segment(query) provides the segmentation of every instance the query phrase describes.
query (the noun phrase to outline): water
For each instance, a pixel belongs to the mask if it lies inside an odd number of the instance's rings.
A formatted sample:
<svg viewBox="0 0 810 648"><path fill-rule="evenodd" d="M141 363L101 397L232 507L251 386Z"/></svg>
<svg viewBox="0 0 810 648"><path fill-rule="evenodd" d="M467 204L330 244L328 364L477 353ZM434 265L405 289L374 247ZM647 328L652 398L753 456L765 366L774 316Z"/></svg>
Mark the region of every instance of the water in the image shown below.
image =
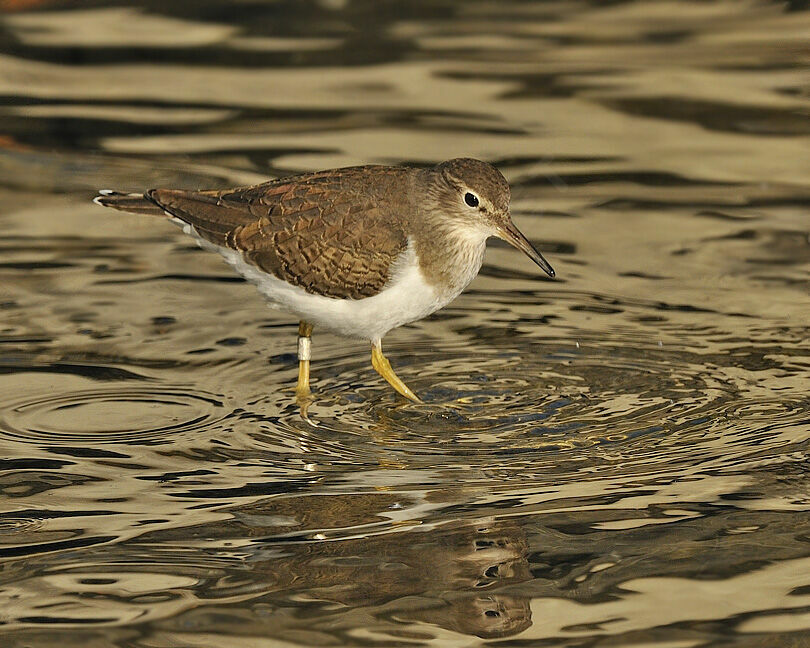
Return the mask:
<svg viewBox="0 0 810 648"><path fill-rule="evenodd" d="M810 527L807 459L810 430L810 226L810 88L808 80L810 14L804 2L309 2L80 3L7 0L0 30L0 594L3 647L475 646L495 638L504 646L798 646L810 643ZM315 332L313 428L300 419L293 403L296 320L266 308L253 288L167 223L103 210L89 203L96 188L222 187L256 182L276 175L358 163L428 163L463 154L494 161L513 184L515 220L559 271L553 282L510 247L492 245L479 279L448 309L385 338L390 361L426 404L405 403L372 371L366 345Z"/></svg>

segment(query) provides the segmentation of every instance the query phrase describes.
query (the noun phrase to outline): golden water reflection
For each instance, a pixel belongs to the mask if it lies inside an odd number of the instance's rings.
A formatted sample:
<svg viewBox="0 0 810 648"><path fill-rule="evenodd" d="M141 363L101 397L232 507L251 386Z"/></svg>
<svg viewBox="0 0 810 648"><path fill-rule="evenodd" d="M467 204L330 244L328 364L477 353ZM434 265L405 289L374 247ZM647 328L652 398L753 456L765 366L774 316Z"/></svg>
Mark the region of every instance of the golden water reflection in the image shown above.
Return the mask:
<svg viewBox="0 0 810 648"><path fill-rule="evenodd" d="M810 277L807 46L810 15L801 2L500 2L369 4L354 1L94 4L63 2L0 2L0 226L0 617L4 647L102 647L392 645L472 646L496 639L505 645L799 645L809 637L807 497ZM314 341L312 426L299 419L293 400L296 321L265 308L254 290L164 222L99 210L88 202L97 188L214 187L248 184L286 173L365 162L429 164L465 154L497 163L514 188L514 219L558 269L558 281L538 276L514 250L494 243L471 289L434 317L392 333L386 347L395 368L426 402L404 404L370 369L365 345L320 334Z"/></svg>

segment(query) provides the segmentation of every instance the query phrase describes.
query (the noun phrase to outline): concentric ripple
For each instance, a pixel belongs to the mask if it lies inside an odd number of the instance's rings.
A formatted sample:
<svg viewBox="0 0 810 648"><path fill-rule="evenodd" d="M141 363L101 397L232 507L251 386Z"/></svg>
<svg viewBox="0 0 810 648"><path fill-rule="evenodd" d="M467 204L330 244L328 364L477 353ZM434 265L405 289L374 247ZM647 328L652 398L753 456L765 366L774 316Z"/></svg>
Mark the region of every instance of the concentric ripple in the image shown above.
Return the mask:
<svg viewBox="0 0 810 648"><path fill-rule="evenodd" d="M751 446L753 433L774 435L761 429L774 418L784 427L798 421L806 404L798 396L784 393L779 400L755 388L765 369L740 370L739 366L716 364L695 349L647 347L631 340L598 341L581 332L579 348L569 340L521 340L519 351L497 341L472 345L469 341L443 342L440 349L430 343L389 344L389 356L400 373L425 402L419 405L403 401L368 368L364 357L350 358L344 352L319 360L313 371L315 398L310 414L317 427L311 427L297 416L297 408L277 402L284 412L271 434L286 436L306 435L309 456L314 460L342 462L368 460L385 452L410 466L463 461L465 465L521 466L526 463L557 468L567 461L593 466L621 461L625 469L653 470L664 463L727 454L731 445ZM743 413L747 425L734 426Z"/></svg>
<svg viewBox="0 0 810 648"><path fill-rule="evenodd" d="M36 533L42 526L42 520L38 518L13 516L0 518L0 545L10 543L15 543L19 542L19 537L28 534Z"/></svg>
<svg viewBox="0 0 810 648"><path fill-rule="evenodd" d="M57 444L100 444L119 443L154 444L188 430L200 430L222 419L226 414L221 399L212 394L174 388L147 387L110 387L49 394L8 404L4 409L0 424L0 435L28 441L41 441Z"/></svg>

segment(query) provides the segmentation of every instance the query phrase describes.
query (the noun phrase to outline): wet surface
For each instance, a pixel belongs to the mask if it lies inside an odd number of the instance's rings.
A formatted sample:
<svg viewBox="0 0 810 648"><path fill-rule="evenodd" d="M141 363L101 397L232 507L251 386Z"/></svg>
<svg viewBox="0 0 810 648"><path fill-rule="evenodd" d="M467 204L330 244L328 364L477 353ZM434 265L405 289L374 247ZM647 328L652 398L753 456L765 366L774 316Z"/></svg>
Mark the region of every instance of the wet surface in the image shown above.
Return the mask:
<svg viewBox="0 0 810 648"><path fill-rule="evenodd" d="M810 431L810 156L809 15L803 3L368 2L86 3L0 1L0 380L0 628L4 646L126 647L478 645L491 638L506 646L801 645L810 640L810 527L807 460ZM518 253L496 242L477 281L447 309L385 338L391 363L426 403L405 403L372 371L367 345L315 332L313 428L298 417L294 401L296 320L266 308L255 290L166 222L102 210L89 202L97 188L218 187L255 183L271 176L358 163L429 163L464 154L494 161L512 183L514 219L559 271L551 282Z"/></svg>

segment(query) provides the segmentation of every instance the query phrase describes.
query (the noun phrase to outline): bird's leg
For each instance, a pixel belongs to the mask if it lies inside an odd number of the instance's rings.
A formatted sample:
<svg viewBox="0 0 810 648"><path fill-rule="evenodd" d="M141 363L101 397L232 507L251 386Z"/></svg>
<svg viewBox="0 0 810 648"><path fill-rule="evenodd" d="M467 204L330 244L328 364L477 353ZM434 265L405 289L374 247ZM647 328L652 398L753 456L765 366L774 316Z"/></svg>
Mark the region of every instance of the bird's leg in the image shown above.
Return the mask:
<svg viewBox="0 0 810 648"><path fill-rule="evenodd" d="M310 420L308 414L308 409L313 401L311 394L309 382L310 376L311 341L312 325L302 319L299 323L298 349L299 369L298 379L296 387L296 401L300 409L300 415L307 422L313 425L318 426Z"/></svg>
<svg viewBox="0 0 810 648"><path fill-rule="evenodd" d="M299 371L296 389L296 396L299 402L309 400L311 392L309 383L310 375L311 341L312 325L302 319L299 323L298 349Z"/></svg>
<svg viewBox="0 0 810 648"><path fill-rule="evenodd" d="M383 355L381 345L381 340L377 340L372 343L372 366L398 393L414 402L420 403L422 402L414 393L396 374L392 368L387 358Z"/></svg>

